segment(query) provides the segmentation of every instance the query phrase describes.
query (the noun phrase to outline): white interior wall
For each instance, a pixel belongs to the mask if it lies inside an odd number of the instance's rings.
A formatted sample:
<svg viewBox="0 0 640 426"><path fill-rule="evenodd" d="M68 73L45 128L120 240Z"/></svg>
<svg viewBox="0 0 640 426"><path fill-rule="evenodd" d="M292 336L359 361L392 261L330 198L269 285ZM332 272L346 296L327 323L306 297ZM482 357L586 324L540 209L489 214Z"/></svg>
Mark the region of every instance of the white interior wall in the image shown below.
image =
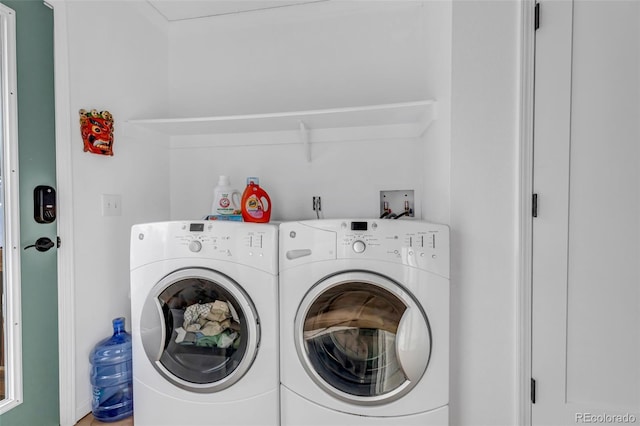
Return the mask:
<svg viewBox="0 0 640 426"><path fill-rule="evenodd" d="M95 343L112 334L111 319L125 315L130 330L129 271L129 234L131 225L138 222L168 219L169 203L168 186L168 144L155 138L142 137L129 130L124 121L146 110L149 104L167 105L167 24L144 2L68 1L67 6L68 18L70 102L72 111L73 147L72 157L74 234L75 294L76 419L91 411L91 390L89 382L89 354ZM77 113L80 108L108 110L114 115L114 157L109 157L83 152ZM122 198L122 216L106 217L101 216L101 194L119 194Z"/></svg>
<svg viewBox="0 0 640 426"><path fill-rule="evenodd" d="M428 82L432 96L437 100L436 119L431 126L425 143L421 145L423 150L422 161L418 164L422 171L421 179L424 191L420 194L422 218L429 221L446 224L450 224L451 146L451 134L452 122L451 109L452 63L452 1L429 1L424 23L426 43L424 54L426 63L425 78Z"/></svg>
<svg viewBox="0 0 640 426"><path fill-rule="evenodd" d="M272 221L311 219L316 217L312 209L312 195L322 196L322 211L325 218L352 217L376 217L379 207L379 190L384 189L409 189L422 190L421 182L414 179L420 173L415 160L419 154L419 142L411 140L394 140L383 142L322 143L312 147L313 161L307 164L301 147L292 145L246 146L229 148L176 149L171 151L172 189L172 218L199 218L209 213L213 197L213 188L217 182L219 174L230 175L232 186L243 191L246 176L258 176L262 187L269 193L272 203Z"/></svg>
<svg viewBox="0 0 640 426"><path fill-rule="evenodd" d="M430 2L388 0L374 1L347 0L320 2L296 6L173 22L170 26L170 84L173 114L177 116L197 116L265 113L389 103L425 99L433 96L434 89L429 82L430 69L424 54L428 49L426 22L436 22L427 12Z"/></svg>
<svg viewBox="0 0 640 426"><path fill-rule="evenodd" d="M306 162L302 145L270 145L246 146L262 139L261 135L234 136L237 147L202 147L186 150L181 144L193 137L173 137L171 159L171 218L201 217L209 213L215 186L219 175L229 175L233 186L242 192L247 176L258 176L273 200L272 220L314 219L311 197L321 195L324 217L376 217L379 213L379 190L415 190L419 213L423 205L430 219L444 222L448 221L448 160L450 68L450 2L382 1L370 2L346 1L317 3L293 7L175 22L170 25L170 77L172 112L176 117L281 112L390 103L437 98L439 118L422 139L321 143L312 143L312 162Z"/></svg>
<svg viewBox="0 0 640 426"><path fill-rule="evenodd" d="M516 425L516 374L515 369L516 339L516 231L518 127L518 98L520 7L517 1L460 1L453 1L451 187L451 425Z"/></svg>

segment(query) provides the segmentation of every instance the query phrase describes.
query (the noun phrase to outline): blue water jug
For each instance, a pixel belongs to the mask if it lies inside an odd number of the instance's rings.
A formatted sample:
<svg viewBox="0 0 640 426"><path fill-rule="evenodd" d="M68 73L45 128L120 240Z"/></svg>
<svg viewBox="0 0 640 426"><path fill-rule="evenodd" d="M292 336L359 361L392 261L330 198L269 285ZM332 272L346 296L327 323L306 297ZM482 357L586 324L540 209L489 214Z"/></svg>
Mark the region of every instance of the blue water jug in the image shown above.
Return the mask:
<svg viewBox="0 0 640 426"><path fill-rule="evenodd" d="M104 422L114 422L133 415L133 393L132 384L133 380L132 369L132 350L131 335L125 331L125 318L121 317L113 319L113 335L96 344L90 355L91 370L90 379L93 391L92 406L92 415L98 420Z"/></svg>

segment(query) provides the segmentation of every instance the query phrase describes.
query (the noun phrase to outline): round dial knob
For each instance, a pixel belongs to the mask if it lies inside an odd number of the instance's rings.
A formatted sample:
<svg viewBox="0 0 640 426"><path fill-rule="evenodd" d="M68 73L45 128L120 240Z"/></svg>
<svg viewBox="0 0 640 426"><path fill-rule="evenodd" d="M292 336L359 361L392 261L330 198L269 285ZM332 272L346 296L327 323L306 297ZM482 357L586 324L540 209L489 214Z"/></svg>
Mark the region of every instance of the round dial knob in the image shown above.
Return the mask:
<svg viewBox="0 0 640 426"><path fill-rule="evenodd" d="M353 250L357 253L361 253L365 251L366 247L365 243L362 241L358 240L354 242L352 246Z"/></svg>
<svg viewBox="0 0 640 426"><path fill-rule="evenodd" d="M201 242L197 240L194 240L189 243L189 247L190 251L195 252L199 252L202 248L202 244Z"/></svg>

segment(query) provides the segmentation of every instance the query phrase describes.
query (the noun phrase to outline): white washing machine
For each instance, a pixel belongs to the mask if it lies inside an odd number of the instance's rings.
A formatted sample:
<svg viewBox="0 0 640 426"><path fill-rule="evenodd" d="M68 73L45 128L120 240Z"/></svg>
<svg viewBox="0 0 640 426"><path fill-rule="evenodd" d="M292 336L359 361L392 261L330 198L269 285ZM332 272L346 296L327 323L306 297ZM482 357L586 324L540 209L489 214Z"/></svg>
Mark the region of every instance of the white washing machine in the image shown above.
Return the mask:
<svg viewBox="0 0 640 426"><path fill-rule="evenodd" d="M136 426L249 425L279 425L278 326L277 264L278 230L276 225L221 221L175 221L134 225L131 234L131 287L134 391L134 416Z"/></svg>
<svg viewBox="0 0 640 426"><path fill-rule="evenodd" d="M417 221L391 220L316 220L280 224L280 282L281 424L287 426L420 425L448 425L449 372L449 227Z"/></svg>

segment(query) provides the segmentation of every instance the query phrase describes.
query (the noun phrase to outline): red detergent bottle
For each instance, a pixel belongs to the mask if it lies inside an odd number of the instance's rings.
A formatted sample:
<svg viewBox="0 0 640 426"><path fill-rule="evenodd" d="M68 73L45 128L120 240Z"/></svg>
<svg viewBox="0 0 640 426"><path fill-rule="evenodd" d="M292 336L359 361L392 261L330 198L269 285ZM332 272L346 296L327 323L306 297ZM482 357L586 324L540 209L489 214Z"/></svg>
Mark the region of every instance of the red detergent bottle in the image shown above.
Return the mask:
<svg viewBox="0 0 640 426"><path fill-rule="evenodd" d="M243 220L246 222L250 222L265 223L269 222L271 213L271 201L267 193L259 185L259 179L256 177L248 177L246 189L244 190L241 201L241 209Z"/></svg>

